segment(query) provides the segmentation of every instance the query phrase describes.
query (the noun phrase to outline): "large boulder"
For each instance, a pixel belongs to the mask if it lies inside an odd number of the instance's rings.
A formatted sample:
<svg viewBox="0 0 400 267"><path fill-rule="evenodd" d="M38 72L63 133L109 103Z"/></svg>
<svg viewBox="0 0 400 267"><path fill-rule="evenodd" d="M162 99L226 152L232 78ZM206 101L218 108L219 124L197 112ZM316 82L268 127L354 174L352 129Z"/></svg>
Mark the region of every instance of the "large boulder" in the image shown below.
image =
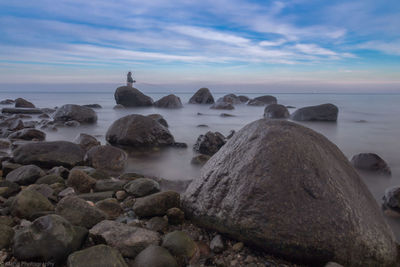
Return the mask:
<svg viewBox="0 0 400 267"><path fill-rule="evenodd" d="M385 221L375 200L350 163L340 150L326 138L310 129L284 120L269 120L261 119L247 125L234 135L203 167L201 176L191 182L183 196L183 205L186 215L197 224L231 236L246 243L256 246L270 253L295 261L315 265L322 265L331 260L349 266L389 266L396 261L397 251L393 234Z"/></svg>
<svg viewBox="0 0 400 267"><path fill-rule="evenodd" d="M70 167L84 163L83 162L85 153L83 149L78 145L70 142L64 141L54 141L52 142L46 142L30 143L22 145L13 151L13 160L17 163L25 165L30 164L34 164L46 168L50 168L59 166Z"/></svg>
<svg viewBox="0 0 400 267"><path fill-rule="evenodd" d="M151 97L144 95L142 92L135 88L127 86L121 86L116 89L114 96L117 104L121 104L125 107L136 107L147 106L151 106L153 105L153 101Z"/></svg>
<svg viewBox="0 0 400 267"><path fill-rule="evenodd" d="M64 122L71 121L76 121L80 123L95 123L97 120L97 116L96 112L92 109L87 107L82 106L73 104L66 104L57 109L53 116L55 122L56 121Z"/></svg>
<svg viewBox="0 0 400 267"><path fill-rule="evenodd" d="M73 142L79 144L82 148L83 150L87 151L93 147L101 145L101 143L94 137L88 134L82 133L80 133L74 140Z"/></svg>
<svg viewBox="0 0 400 267"><path fill-rule="evenodd" d="M378 155L374 153L359 153L361 154L354 155L351 160L351 162L355 168L365 171L369 171L379 173L390 176L391 174L391 170L387 163Z"/></svg>
<svg viewBox="0 0 400 267"><path fill-rule="evenodd" d="M151 118L159 123L165 127L167 127L168 129L169 126L167 122L161 114L150 114L146 116L150 118Z"/></svg>
<svg viewBox="0 0 400 267"><path fill-rule="evenodd" d="M41 177L45 175L45 172L40 168L34 165L26 165L18 168L14 170L7 174L6 179L7 181L14 182L20 185L28 185L34 183Z"/></svg>
<svg viewBox="0 0 400 267"><path fill-rule="evenodd" d="M18 108L35 108L35 105L32 103L22 98L19 98L15 99L15 107Z"/></svg>
<svg viewBox="0 0 400 267"><path fill-rule="evenodd" d="M337 121L338 113L338 107L332 104L327 103L329 104L325 104L314 106L304 107L297 110L291 115L291 119L297 121Z"/></svg>
<svg viewBox="0 0 400 267"><path fill-rule="evenodd" d="M93 147L86 153L85 158L85 162L90 166L96 169L103 170L107 172L114 173L119 173L123 171L127 162L128 157L127 153L120 149L116 147L108 145L104 145L100 146Z"/></svg>
<svg viewBox="0 0 400 267"><path fill-rule="evenodd" d="M288 109L284 106L279 104L269 104L264 110L264 118L273 119L283 119L288 118L290 114L289 113Z"/></svg>
<svg viewBox="0 0 400 267"><path fill-rule="evenodd" d="M214 154L224 145L226 141L224 136L221 133L208 131L206 134L202 135L199 136L196 142L193 147L194 150L199 153L212 156Z"/></svg>
<svg viewBox="0 0 400 267"><path fill-rule="evenodd" d="M69 255L67 262L67 267L98 267L102 266L123 267L128 267L128 266L119 252L114 248L102 244L96 246L90 247L83 250L77 251Z"/></svg>
<svg viewBox="0 0 400 267"><path fill-rule="evenodd" d="M272 104L276 104L277 102L277 101L276 97L270 95L267 95L263 96L257 97L253 99L248 102L248 105L259 106L267 105Z"/></svg>
<svg viewBox="0 0 400 267"><path fill-rule="evenodd" d="M121 118L115 121L109 128L106 134L106 139L110 144L115 145L134 147L142 147L161 146L172 145L174 142L174 138L167 128L166 128L156 121L151 118L141 115L133 114Z"/></svg>
<svg viewBox="0 0 400 267"><path fill-rule="evenodd" d="M110 246L118 249L123 256L130 258L134 258L145 248L150 245L158 245L160 241L160 237L158 233L153 231L142 228L137 227L129 226L125 224L113 221L108 220L104 220L96 225L89 231L90 235L95 242L104 243L104 241Z"/></svg>
<svg viewBox="0 0 400 267"><path fill-rule="evenodd" d="M20 230L15 233L13 241L13 254L19 261L43 261L41 262L54 261L59 262L67 258L70 253L80 248L87 234L87 229L80 227L75 227L63 218L57 215L46 215L38 218L29 226Z"/></svg>
<svg viewBox="0 0 400 267"><path fill-rule="evenodd" d="M13 133L8 136L9 139L32 140L41 141L45 140L46 134L40 130L28 128L29 129L22 129Z"/></svg>
<svg viewBox="0 0 400 267"><path fill-rule="evenodd" d="M181 101L180 98L173 94L170 94L170 95L162 97L162 98L155 102L154 101L154 105L155 107L164 108L169 108L171 109L182 108L183 106Z"/></svg>
<svg viewBox="0 0 400 267"><path fill-rule="evenodd" d="M49 200L40 193L36 191L27 189L20 192L15 198L11 205L11 214L20 218L30 219L37 215L43 212L50 212L54 210L54 206L50 202Z"/></svg>
<svg viewBox="0 0 400 267"><path fill-rule="evenodd" d="M190 98L189 103L192 104L212 104L215 102L213 97L209 89L207 88L201 88Z"/></svg>

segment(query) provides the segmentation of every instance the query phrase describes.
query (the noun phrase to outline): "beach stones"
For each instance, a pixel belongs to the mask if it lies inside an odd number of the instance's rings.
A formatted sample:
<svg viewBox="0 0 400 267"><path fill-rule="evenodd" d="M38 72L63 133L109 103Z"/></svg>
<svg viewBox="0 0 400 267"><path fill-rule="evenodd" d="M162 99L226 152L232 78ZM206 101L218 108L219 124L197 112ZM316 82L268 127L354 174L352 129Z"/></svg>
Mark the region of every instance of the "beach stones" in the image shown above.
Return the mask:
<svg viewBox="0 0 400 267"><path fill-rule="evenodd" d="M69 175L67 181L67 185L73 188L76 192L81 193L89 193L94 187L96 183L96 179L95 179L87 174L83 171L78 169L72 169L69 173Z"/></svg>
<svg viewBox="0 0 400 267"><path fill-rule="evenodd" d="M34 164L46 168L50 168L59 166L70 167L84 163L83 162L85 152L80 146L74 143L65 141L54 141L52 142L47 142L29 143L22 145L13 151L13 160L17 163L25 165L30 164Z"/></svg>
<svg viewBox="0 0 400 267"><path fill-rule="evenodd" d="M127 162L128 157L126 152L116 147L109 145L104 145L98 146L93 147L86 153L85 157L85 161L88 165L93 167L93 168L101 170L112 173L119 173L123 171Z"/></svg>
<svg viewBox="0 0 400 267"><path fill-rule="evenodd" d="M378 155L374 153L359 153L361 154L354 155L351 160L351 162L355 168L366 171L374 172L379 173L390 176L391 174L391 170L387 163Z"/></svg>
<svg viewBox="0 0 400 267"><path fill-rule="evenodd" d="M79 144L82 148L83 150L87 151L93 147L101 145L101 143L94 137L88 134L82 133L80 133L74 140L73 142Z"/></svg>
<svg viewBox="0 0 400 267"><path fill-rule="evenodd" d="M162 98L155 102L154 101L154 106L160 108L167 108L171 109L182 108L183 106L181 101L180 98L173 94L170 94L170 95L162 97Z"/></svg>
<svg viewBox="0 0 400 267"><path fill-rule="evenodd" d="M95 123L97 120L97 116L96 112L92 109L87 107L82 106L73 104L66 104L57 109L53 116L54 121L59 122L78 121L76 122L83 123Z"/></svg>
<svg viewBox="0 0 400 267"><path fill-rule="evenodd" d="M179 266L177 262L174 257L170 254L168 250L162 247L155 245L151 245L138 254L134 261L133 266L136 267L177 267Z"/></svg>
<svg viewBox="0 0 400 267"><path fill-rule="evenodd" d="M248 105L259 106L263 106L271 104L276 104L277 102L277 101L276 97L270 95L267 95L263 96L257 97L253 99L248 102Z"/></svg>
<svg viewBox="0 0 400 267"><path fill-rule="evenodd" d="M337 121L338 113L338 107L332 104L327 103L329 104L325 104L314 106L304 107L297 110L291 115L291 119L297 121L333 121L333 122Z"/></svg>
<svg viewBox="0 0 400 267"><path fill-rule="evenodd" d="M129 194L135 197L141 197L156 193L160 191L160 186L157 182L152 179L146 178L139 178L127 183L124 187L125 191Z"/></svg>
<svg viewBox="0 0 400 267"><path fill-rule="evenodd" d="M39 130L29 128L31 129L22 129L13 133L8 136L9 139L32 140L41 141L45 140L46 134L43 132Z"/></svg>
<svg viewBox="0 0 400 267"><path fill-rule="evenodd" d="M102 245L97 245L83 250L77 251L69 255L67 262L67 267L98 267L102 266L123 267L128 267L128 266L121 255L117 249L101 244Z"/></svg>
<svg viewBox="0 0 400 267"><path fill-rule="evenodd" d="M198 248L195 242L191 239L189 235L182 231L175 231L165 235L163 239L162 246L167 249L182 262L188 262L195 254Z"/></svg>
<svg viewBox="0 0 400 267"><path fill-rule="evenodd" d="M184 193L182 203L185 215L197 224L230 236L271 253L291 260L314 265L323 265L331 260L347 266L388 266L396 262L397 252L393 234L385 221L375 200L350 163L340 150L326 138L310 129L284 120L268 120L262 119L248 124L235 134L203 167L201 177L194 179Z"/></svg>
<svg viewBox="0 0 400 267"><path fill-rule="evenodd" d="M12 239L14 235L14 229L9 226L4 224L0 224L0 249L7 248L11 243Z"/></svg>
<svg viewBox="0 0 400 267"><path fill-rule="evenodd" d="M38 218L29 226L15 232L13 243L13 254L19 261L42 261L40 262L54 261L58 262L67 258L70 253L80 248L87 234L87 230L84 228L74 226L65 219L57 215L47 215Z"/></svg>
<svg viewBox="0 0 400 267"><path fill-rule="evenodd" d="M142 217L146 217L161 216L165 215L170 208L180 207L180 197L179 193L172 191L165 191L145 196L146 197L137 198L133 206L133 210L137 216Z"/></svg>
<svg viewBox="0 0 400 267"><path fill-rule="evenodd" d="M54 210L54 207L47 198L37 191L25 189L19 193L15 198L11 205L11 215L21 218L30 219L34 217L34 216L43 212L50 212Z"/></svg>
<svg viewBox="0 0 400 267"><path fill-rule="evenodd" d="M41 177L45 175L45 172L40 168L34 165L26 165L18 168L14 170L7 174L6 179L7 181L14 182L20 185L28 185L34 183Z"/></svg>
<svg viewBox="0 0 400 267"><path fill-rule="evenodd" d="M289 117L289 113L288 109L284 106L279 104L271 104L267 106L264 111L264 118L275 119L284 119Z"/></svg>
<svg viewBox="0 0 400 267"><path fill-rule="evenodd" d="M207 88L201 88L190 98L189 103L192 104L212 104L214 103L214 99L209 89Z"/></svg>
<svg viewBox="0 0 400 267"><path fill-rule="evenodd" d="M109 128L106 134L106 139L110 144L131 147L144 147L163 146L172 145L174 142L174 138L167 128L156 121L148 117L136 114L132 114L121 118L115 121Z"/></svg>
<svg viewBox="0 0 400 267"><path fill-rule="evenodd" d="M193 148L196 152L207 155L211 156L217 152L225 143L226 142L225 138L221 133L208 131L206 134L202 135L199 136Z"/></svg>
<svg viewBox="0 0 400 267"><path fill-rule="evenodd" d="M147 106L151 106L153 105L153 101L151 97L144 95L142 92L135 88L127 86L121 86L116 89L114 96L117 104L121 104L125 107L136 107Z"/></svg>
<svg viewBox="0 0 400 267"><path fill-rule="evenodd" d="M18 108L35 108L35 105L32 103L22 98L19 98L15 99L15 107Z"/></svg>

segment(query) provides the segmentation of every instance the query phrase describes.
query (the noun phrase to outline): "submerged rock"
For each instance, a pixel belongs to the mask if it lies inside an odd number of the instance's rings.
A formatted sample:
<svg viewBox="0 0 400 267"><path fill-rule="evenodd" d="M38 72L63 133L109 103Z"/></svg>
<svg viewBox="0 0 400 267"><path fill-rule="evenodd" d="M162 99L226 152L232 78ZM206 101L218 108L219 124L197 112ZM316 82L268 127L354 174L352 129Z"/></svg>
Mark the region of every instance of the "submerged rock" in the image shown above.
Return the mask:
<svg viewBox="0 0 400 267"><path fill-rule="evenodd" d="M295 261L315 265L322 265L330 261L336 261L347 266L389 266L396 261L397 251L393 234L383 218L377 203L343 153L325 137L305 127L283 120L266 120L262 119L249 124L236 133L203 167L201 177L194 179L185 192L183 198L183 205L186 216L197 224L231 236L248 244L259 247L269 253Z"/></svg>
<svg viewBox="0 0 400 267"><path fill-rule="evenodd" d="M288 109L284 106L279 104L271 104L267 106L264 111L264 118L275 119L284 119L290 117Z"/></svg>
<svg viewBox="0 0 400 267"><path fill-rule="evenodd" d="M156 107L163 108L177 109L175 108L182 108L183 106L181 101L180 98L173 94L169 94L171 95L165 96L163 97L154 103L155 108Z"/></svg>
<svg viewBox="0 0 400 267"><path fill-rule="evenodd" d="M65 122L72 121L76 121L80 123L95 123L97 120L97 116L96 112L92 109L87 107L82 106L73 104L67 104L57 109L53 116L54 120L54 121Z"/></svg>
<svg viewBox="0 0 400 267"><path fill-rule="evenodd" d="M73 253L68 257L67 264L68 267L99 267L103 266L122 267L128 267L128 266L119 252L115 249L111 247L101 244L78 251Z"/></svg>
<svg viewBox="0 0 400 267"><path fill-rule="evenodd" d="M215 102L213 97L209 89L207 88L201 88L190 98L189 103L192 104L212 104Z"/></svg>
<svg viewBox="0 0 400 267"><path fill-rule="evenodd" d="M332 104L323 104L321 105L305 107L304 107L297 110L291 115L291 119L297 121L337 121L338 113L338 107Z"/></svg>
<svg viewBox="0 0 400 267"><path fill-rule="evenodd" d="M35 108L35 105L32 103L22 98L17 98L15 101L15 107L18 108Z"/></svg>
<svg viewBox="0 0 400 267"><path fill-rule="evenodd" d="M136 107L147 106L151 106L153 105L153 101L151 97L144 95L142 92L135 88L127 86L121 86L116 89L114 96L117 104L121 104L125 107Z"/></svg>
<svg viewBox="0 0 400 267"><path fill-rule="evenodd" d="M352 157L351 162L355 168L362 170L367 171L382 173L382 174L390 176L391 174L391 170L389 166L387 164L380 156L374 153L361 153Z"/></svg>
<svg viewBox="0 0 400 267"><path fill-rule="evenodd" d="M167 128L166 128L154 120L148 117L136 114L132 114L121 118L115 121L109 128L106 135L106 139L110 144L131 147L142 147L163 146L172 145L174 142L174 138Z"/></svg>
<svg viewBox="0 0 400 267"><path fill-rule="evenodd" d="M205 135L200 135L197 140L193 148L196 152L207 155L211 156L217 152L225 143L226 142L225 138L221 133L208 131Z"/></svg>
<svg viewBox="0 0 400 267"><path fill-rule="evenodd" d="M230 110L234 109L234 107L231 103L223 102L217 102L211 106L210 109L226 110Z"/></svg>
<svg viewBox="0 0 400 267"><path fill-rule="evenodd" d="M258 106L262 105L277 104L277 100L276 97L270 95L267 95L263 96L257 97L253 99L248 102L248 105L253 105Z"/></svg>
<svg viewBox="0 0 400 267"><path fill-rule="evenodd" d="M241 104L244 102L242 101L241 101L239 97L234 94L228 94L218 99L217 102L220 102L229 103L233 105L234 104Z"/></svg>

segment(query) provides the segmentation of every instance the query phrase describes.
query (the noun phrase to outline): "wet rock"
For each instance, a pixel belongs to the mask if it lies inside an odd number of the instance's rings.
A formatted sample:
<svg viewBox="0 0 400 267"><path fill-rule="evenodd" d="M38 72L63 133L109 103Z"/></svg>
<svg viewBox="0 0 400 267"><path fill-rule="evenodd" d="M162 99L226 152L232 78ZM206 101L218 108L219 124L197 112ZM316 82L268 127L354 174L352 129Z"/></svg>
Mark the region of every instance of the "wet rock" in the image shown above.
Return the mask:
<svg viewBox="0 0 400 267"><path fill-rule="evenodd" d="M112 191L107 191L103 192L99 192L91 193L80 194L77 196L85 200L95 202L103 200L108 198L112 198L114 194L114 192Z"/></svg>
<svg viewBox="0 0 400 267"><path fill-rule="evenodd" d="M129 226L125 224L112 221L108 220L104 220L93 227L89 232L94 241L103 243L104 241L110 246L118 249L123 256L130 258L134 258L145 248L150 245L157 245L160 241L159 234L153 231L142 228Z"/></svg>
<svg viewBox="0 0 400 267"><path fill-rule="evenodd" d="M106 135L106 139L110 144L131 147L141 147L164 146L170 145L174 143L174 138L167 128L166 128L154 120L145 116L133 114L121 118L114 122L109 128Z"/></svg>
<svg viewBox="0 0 400 267"><path fill-rule="evenodd" d="M163 97L154 103L154 106L160 108L169 108L171 109L182 108L183 106L181 101L180 98L173 94L170 94L170 95Z"/></svg>
<svg viewBox="0 0 400 267"><path fill-rule="evenodd" d="M96 112L92 109L87 107L82 106L73 104L66 104L57 109L53 116L54 121L59 122L76 121L80 123L95 123L97 120L97 116Z"/></svg>
<svg viewBox="0 0 400 267"><path fill-rule="evenodd" d="M342 267L344 266L337 263L333 262L329 262L323 267Z"/></svg>
<svg viewBox="0 0 400 267"><path fill-rule="evenodd" d="M118 218L123 212L123 211L118 201L114 198L110 198L103 200L99 201L96 203L96 207L101 210L107 215L107 219L112 220L114 220Z"/></svg>
<svg viewBox="0 0 400 267"><path fill-rule="evenodd" d="M0 224L0 249L7 248L11 243L12 239L14 235L14 229L9 226L4 224Z"/></svg>
<svg viewBox="0 0 400 267"><path fill-rule="evenodd" d="M196 165L204 165L210 158L210 156L201 154L200 155L194 156L191 161L191 164Z"/></svg>
<svg viewBox="0 0 400 267"><path fill-rule="evenodd" d="M7 161L3 161L2 164L2 169L3 177L6 177L8 174L9 173L14 170L24 165L14 163Z"/></svg>
<svg viewBox="0 0 400 267"><path fill-rule="evenodd" d="M361 153L352 157L351 162L354 167L361 170L375 172L390 176L391 174L391 170L387 163L378 155L373 153Z"/></svg>
<svg viewBox="0 0 400 267"><path fill-rule="evenodd" d="M0 139L0 149L6 149L10 148L11 144L10 141L9 141L5 139Z"/></svg>
<svg viewBox="0 0 400 267"><path fill-rule="evenodd" d="M144 95L142 92L135 88L127 86L121 86L116 89L114 96L117 104L121 104L125 107L136 107L147 106L151 106L153 105L153 101L151 97Z"/></svg>
<svg viewBox="0 0 400 267"><path fill-rule="evenodd" d="M2 190L0 194L1 197L8 198L13 195L19 192L20 190L20 186L16 183L5 180L0 180L0 188L2 188Z"/></svg>
<svg viewBox="0 0 400 267"><path fill-rule="evenodd" d="M166 214L168 219L168 223L172 224L173 225L178 225L183 223L185 216L184 217L184 212L178 208L170 208L172 209L168 209Z"/></svg>
<svg viewBox="0 0 400 267"><path fill-rule="evenodd" d="M111 173L121 173L124 169L127 162L128 156L124 151L116 147L108 145L99 146L93 147L86 153L85 158L85 162L90 166L96 169L102 170Z"/></svg>
<svg viewBox="0 0 400 267"><path fill-rule="evenodd" d="M133 210L137 216L142 217L162 216L165 215L168 209L180 206L180 195L173 191L166 191L157 193L144 197L136 199L136 201L133 207Z"/></svg>
<svg viewBox="0 0 400 267"><path fill-rule="evenodd" d="M15 102L15 100L10 99L7 99L0 101L0 104L5 105L14 104Z"/></svg>
<svg viewBox="0 0 400 267"><path fill-rule="evenodd" d="M94 191L97 192L112 191L116 192L123 189L124 185L128 182L126 181L115 179L108 179L106 180L100 180L96 181L96 183L94 187Z"/></svg>
<svg viewBox="0 0 400 267"><path fill-rule="evenodd" d="M2 111L2 113L17 114L41 114L44 112L40 109L36 108L3 108Z"/></svg>
<svg viewBox="0 0 400 267"><path fill-rule="evenodd" d="M38 192L31 190L23 190L17 195L12 203L11 208L11 215L21 218L29 219L33 217L37 214L41 212L53 211L54 209L53 205L49 201L48 199Z"/></svg>
<svg viewBox="0 0 400 267"><path fill-rule="evenodd" d="M162 244L162 247L166 248L169 252L175 256L183 262L188 262L195 254L198 249L196 244L185 232L179 231L174 231L164 236Z"/></svg>
<svg viewBox="0 0 400 267"><path fill-rule="evenodd" d="M201 226L227 234L234 238L276 255L311 265L321 265L333 260L345 265L390 265L395 261L397 254L393 234L387 225L375 200L350 163L340 150L326 138L310 129L284 120L268 120L262 119L249 124L236 133L203 167L201 177L193 180L184 194L182 203L186 216L193 222Z"/></svg>
<svg viewBox="0 0 400 267"><path fill-rule="evenodd" d="M234 109L234 107L231 103L223 102L217 102L211 106L210 109L226 110L230 110Z"/></svg>
<svg viewBox="0 0 400 267"><path fill-rule="evenodd" d="M81 227L76 227L72 225L65 219L57 215L47 215L36 219L31 225L16 232L13 241L13 254L18 260L25 261L43 261L41 262L54 261L58 262L67 258L70 253L80 248L87 234L87 230Z"/></svg>
<svg viewBox="0 0 400 267"><path fill-rule="evenodd" d="M22 98L19 98L15 99L15 107L18 108L35 108L35 105L32 103Z"/></svg>
<svg viewBox="0 0 400 267"><path fill-rule="evenodd" d="M178 264L175 259L169 252L168 250L162 247L155 245L151 245L138 254L134 261L133 266L136 267L178 267Z"/></svg>
<svg viewBox="0 0 400 267"><path fill-rule="evenodd" d="M247 96L241 95L238 96L238 97L241 102L244 103L248 102L250 100Z"/></svg>
<svg viewBox="0 0 400 267"><path fill-rule="evenodd" d="M214 103L214 99L211 93L208 88L201 88L190 98L189 103L192 104L212 104Z"/></svg>
<svg viewBox="0 0 400 267"><path fill-rule="evenodd" d="M63 198L67 196L75 196L76 194L75 190L71 187L68 187L66 188L60 192L59 192L58 196L59 198Z"/></svg>
<svg viewBox="0 0 400 267"><path fill-rule="evenodd" d="M84 172L93 178L97 180L105 180L110 179L110 175L106 172L103 170L96 169L88 166L75 166L73 169L79 170Z"/></svg>
<svg viewBox="0 0 400 267"><path fill-rule="evenodd" d="M74 140L73 142L79 144L83 150L87 151L92 148L98 146L102 144L94 137L88 134L82 133L80 133Z"/></svg>
<svg viewBox="0 0 400 267"><path fill-rule="evenodd" d="M239 98L239 97L234 94L228 94L218 99L217 102L218 104L218 102L229 103L233 105L236 104L242 104L242 102Z"/></svg>
<svg viewBox="0 0 400 267"><path fill-rule="evenodd" d="M143 197L160 191L160 186L157 182L152 179L146 178L139 178L132 181L131 181L124 186L124 190L129 194L135 197Z"/></svg>
<svg viewBox="0 0 400 267"><path fill-rule="evenodd" d="M64 179L60 176L55 174L49 174L39 178L35 183L38 184L44 184L51 185L57 183L65 183Z"/></svg>
<svg viewBox="0 0 400 267"><path fill-rule="evenodd" d="M54 167L47 172L49 175L52 174L59 176L60 176L65 179L67 179L69 174L69 170L64 167L60 166L56 167Z"/></svg>
<svg viewBox="0 0 400 267"><path fill-rule="evenodd" d="M75 225L81 226L89 229L98 223L106 219L106 214L101 210L96 207L92 206L84 200L76 196L67 196L60 200L56 208L56 213L66 219L71 223Z"/></svg>
<svg viewBox="0 0 400 267"><path fill-rule="evenodd" d="M197 140L193 148L196 152L207 155L211 156L217 152L225 143L225 138L221 133L208 131L205 135L200 135Z"/></svg>
<svg viewBox="0 0 400 267"><path fill-rule="evenodd" d="M168 127L168 124L166 120L161 116L163 115L157 114L151 114L146 116L153 119L165 127L169 128Z"/></svg>
<svg viewBox="0 0 400 267"><path fill-rule="evenodd" d="M102 266L123 267L128 267L128 266L119 252L119 251L111 247L101 244L72 253L68 258L67 263L67 267L98 267Z"/></svg>
<svg viewBox="0 0 400 267"><path fill-rule="evenodd" d="M195 127L203 128L202 127L206 128L210 127L208 125L204 124L200 124Z"/></svg>
<svg viewBox="0 0 400 267"><path fill-rule="evenodd" d="M291 119L297 121L337 121L338 113L338 107L332 104L323 104L321 105L305 107L304 107L297 110L291 115Z"/></svg>
<svg viewBox="0 0 400 267"><path fill-rule="evenodd" d="M26 165L18 168L14 170L7 174L6 179L7 181L14 182L20 185L28 185L36 182L36 180L45 175L45 172L40 168L34 165Z"/></svg>
<svg viewBox="0 0 400 267"><path fill-rule="evenodd" d="M224 249L225 248L224 243L222 239L221 235L217 235L211 240L210 245L210 249L215 253L221 253Z"/></svg>
<svg viewBox="0 0 400 267"><path fill-rule="evenodd" d="M99 109L103 107L99 104L86 104L82 106L94 109Z"/></svg>
<svg viewBox="0 0 400 267"><path fill-rule="evenodd" d="M274 96L267 95L263 96L257 97L253 99L248 102L248 105L260 106L272 104L277 104L277 100Z"/></svg>
<svg viewBox="0 0 400 267"><path fill-rule="evenodd" d="M71 187L74 188L75 191L79 193L87 193L91 191L94 187L96 183L96 180L88 175L84 172L77 169L74 169L70 171L68 179L66 184Z"/></svg>
<svg viewBox="0 0 400 267"><path fill-rule="evenodd" d="M52 189L49 185L43 184L31 184L33 185L29 185L25 190L29 190L38 192L39 193L48 199L53 199L54 197L54 189Z"/></svg>
<svg viewBox="0 0 400 267"><path fill-rule="evenodd" d="M285 106L278 104L271 104L267 106L264 111L264 118L271 119L284 119L289 117L290 116L289 112Z"/></svg>
<svg viewBox="0 0 400 267"><path fill-rule="evenodd" d="M155 216L157 217L153 217L145 223L145 227L150 230L158 232L163 232L167 229L168 225L168 222L163 217Z"/></svg>
<svg viewBox="0 0 400 267"><path fill-rule="evenodd" d="M13 151L13 160L17 163L25 165L30 164L34 164L46 168L50 168L58 166L71 167L83 163L84 154L84 150L78 145L70 142L62 141L54 141L52 142L46 142L30 143L23 145L19 147Z"/></svg>

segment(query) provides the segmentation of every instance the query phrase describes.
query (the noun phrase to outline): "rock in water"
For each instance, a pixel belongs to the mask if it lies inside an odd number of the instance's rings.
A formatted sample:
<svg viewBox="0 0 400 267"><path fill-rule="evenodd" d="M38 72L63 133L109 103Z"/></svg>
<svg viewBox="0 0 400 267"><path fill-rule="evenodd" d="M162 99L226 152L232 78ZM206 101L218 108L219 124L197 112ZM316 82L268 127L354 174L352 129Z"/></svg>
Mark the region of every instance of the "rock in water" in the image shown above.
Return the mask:
<svg viewBox="0 0 400 267"><path fill-rule="evenodd" d="M253 99L248 102L248 105L253 105L258 106L263 105L276 104L277 102L277 101L276 97L270 95L267 95L263 96L257 97Z"/></svg>
<svg viewBox="0 0 400 267"><path fill-rule="evenodd" d="M68 257L67 264L68 267L99 267L103 266L122 267L128 267L128 266L119 252L115 249L111 247L104 245L98 245L75 252Z"/></svg>
<svg viewBox="0 0 400 267"><path fill-rule="evenodd" d="M225 102L217 102L213 104L210 108L211 109L226 110L230 110L234 109L234 107L231 103Z"/></svg>
<svg viewBox="0 0 400 267"><path fill-rule="evenodd" d="M332 104L327 103L329 104L325 104L314 106L304 107L297 110L291 115L291 119L295 120L296 121L337 121L338 113L338 107Z"/></svg>
<svg viewBox="0 0 400 267"><path fill-rule="evenodd" d="M114 96L117 104L121 104L125 107L136 107L147 106L151 106L153 105L153 101L151 97L144 95L142 92L135 88L127 86L121 86L116 89Z"/></svg>
<svg viewBox="0 0 400 267"><path fill-rule="evenodd" d="M378 172L379 173L390 176L391 174L391 170L389 166L387 164L379 155L372 153L361 153L352 157L351 162L355 168L366 171Z"/></svg>
<svg viewBox="0 0 400 267"><path fill-rule="evenodd" d="M396 262L397 252L393 234L387 225L375 200L350 163L340 150L326 138L310 129L285 120L269 120L261 119L247 125L235 134L203 167L201 177L194 179L183 195L183 206L186 215L199 225L227 234L250 245L254 245L268 252L294 261L317 265L322 265L330 261L335 261L347 266L388 266Z"/></svg>
<svg viewBox="0 0 400 267"><path fill-rule="evenodd" d="M151 114L146 116L153 119L165 127L169 128L168 127L168 124L166 120L164 119L162 115L158 114Z"/></svg>
<svg viewBox="0 0 400 267"><path fill-rule="evenodd" d="M201 88L190 98L189 103L192 104L212 104L215 102L213 97L211 93L208 88Z"/></svg>
<svg viewBox="0 0 400 267"><path fill-rule="evenodd" d="M112 173L119 173L123 171L125 167L128 157L127 153L120 149L116 147L109 145L99 146L93 147L86 153L85 160L86 163L96 169L104 170L104 171Z"/></svg>
<svg viewBox="0 0 400 267"><path fill-rule="evenodd" d="M284 119L289 117L289 113L288 109L284 106L279 104L271 104L267 106L264 111L264 118L277 119Z"/></svg>
<svg viewBox="0 0 400 267"><path fill-rule="evenodd" d="M131 147L143 147L162 146L171 145L175 142L173 137L169 130L153 119L142 115L133 114L121 118L115 121L109 128L106 135L106 139L110 144Z"/></svg>
<svg viewBox="0 0 400 267"><path fill-rule="evenodd" d="M25 165L30 164L34 164L44 168L50 168L60 166L68 167L69 168L83 163L85 153L83 149L77 144L65 141L54 141L52 142L45 142L31 143L25 144L19 147L13 151L13 160L17 163Z"/></svg>
<svg viewBox="0 0 400 267"><path fill-rule="evenodd" d="M35 108L35 105L32 103L22 98L17 98L15 101L15 107L18 108Z"/></svg>
<svg viewBox="0 0 400 267"><path fill-rule="evenodd" d="M88 134L82 133L80 133L74 140L73 142L78 144L86 151L87 151L93 147L101 145L101 143L94 137Z"/></svg>
<svg viewBox="0 0 400 267"><path fill-rule="evenodd" d="M13 254L18 260L25 261L54 261L58 262L64 260L72 252L80 248L87 234L87 230L81 227L76 227L72 225L66 220L60 216L56 215L47 215L36 219L31 225L16 232L14 236L13 245Z"/></svg>
<svg viewBox="0 0 400 267"><path fill-rule="evenodd" d="M45 140L46 134L43 132L39 130L35 129L23 129L13 133L8 136L9 139L13 139L30 140L34 140L41 141Z"/></svg>
<svg viewBox="0 0 400 267"><path fill-rule="evenodd" d="M87 107L82 106L73 104L66 104L57 109L53 116L55 122L56 121L64 122L71 121L76 121L80 123L95 123L97 120L97 116L96 112L92 109Z"/></svg>
<svg viewBox="0 0 400 267"><path fill-rule="evenodd" d="M163 108L177 109L175 108L182 108L183 106L181 101L180 98L173 94L170 94L170 95L163 97L154 103L155 108L156 107Z"/></svg>
<svg viewBox="0 0 400 267"><path fill-rule="evenodd" d="M211 156L217 152L225 143L226 142L225 138L221 133L208 131L205 135L200 135L197 140L194 146L193 147L194 150L202 154L208 155Z"/></svg>
<svg viewBox="0 0 400 267"><path fill-rule="evenodd" d="M223 102L233 104L241 104L244 102L242 101L241 101L239 97L234 94L228 94L218 99L217 102Z"/></svg>

